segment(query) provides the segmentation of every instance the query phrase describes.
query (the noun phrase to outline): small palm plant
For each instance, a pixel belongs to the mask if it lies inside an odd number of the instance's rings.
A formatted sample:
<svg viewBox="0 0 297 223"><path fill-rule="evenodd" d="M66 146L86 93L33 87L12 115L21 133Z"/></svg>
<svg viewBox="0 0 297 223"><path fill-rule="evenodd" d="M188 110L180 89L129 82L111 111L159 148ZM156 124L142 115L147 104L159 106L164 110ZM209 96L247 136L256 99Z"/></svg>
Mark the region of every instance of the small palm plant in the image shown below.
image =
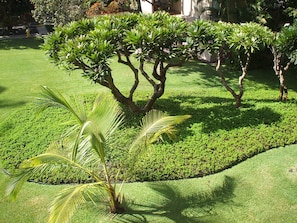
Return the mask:
<svg viewBox="0 0 297 223"><path fill-rule="evenodd" d="M119 126L123 123L124 117L117 103L102 96L97 98L94 103L92 110L88 113L86 108L65 97L58 92L44 86L42 88L44 97L40 98L42 111L50 107L60 107L70 112L73 118L71 126L67 134L75 136L71 150L71 155L68 157L55 153L45 153L24 161L21 163L20 167L12 177L6 191L7 195L15 199L22 186L33 174L51 170L59 166L64 165L81 170L87 174L93 180L91 183L79 184L62 190L53 201L50 208L49 222L61 223L68 222L77 208L88 200L95 201L103 195L107 195L109 202L110 213L119 213L124 211L121 201L121 190L116 190L116 181L112 182L112 172L107 164L105 152L109 149L112 135ZM191 116L165 116L162 112L153 110L146 114L142 121L142 127L138 136L132 144L129 151L131 162L134 162L147 145L154 142L164 134L166 134L170 137L174 136L175 130L174 125L182 122ZM91 165L97 163L101 165ZM95 166L99 168L91 168Z"/></svg>

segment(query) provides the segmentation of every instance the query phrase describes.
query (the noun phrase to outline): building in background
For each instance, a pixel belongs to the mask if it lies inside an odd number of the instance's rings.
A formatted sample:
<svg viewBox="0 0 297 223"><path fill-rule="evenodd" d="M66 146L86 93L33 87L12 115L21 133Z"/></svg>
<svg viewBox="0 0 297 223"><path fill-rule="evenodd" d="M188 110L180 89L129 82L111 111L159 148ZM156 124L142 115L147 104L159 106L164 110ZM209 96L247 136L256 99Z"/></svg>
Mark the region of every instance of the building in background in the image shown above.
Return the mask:
<svg viewBox="0 0 297 223"><path fill-rule="evenodd" d="M190 18L199 19L212 19L212 11L211 9L216 7L218 5L212 0L140 0L141 4L141 8L143 13L152 13L157 10L161 9L169 12L173 14L179 15Z"/></svg>

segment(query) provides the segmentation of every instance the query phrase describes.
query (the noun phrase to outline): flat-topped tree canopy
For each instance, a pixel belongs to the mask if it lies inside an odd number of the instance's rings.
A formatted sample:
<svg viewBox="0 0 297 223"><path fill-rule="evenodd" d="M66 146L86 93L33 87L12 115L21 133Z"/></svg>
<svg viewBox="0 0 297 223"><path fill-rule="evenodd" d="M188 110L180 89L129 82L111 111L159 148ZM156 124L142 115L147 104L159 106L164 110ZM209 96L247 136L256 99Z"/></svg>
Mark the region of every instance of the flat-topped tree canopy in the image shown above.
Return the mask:
<svg viewBox="0 0 297 223"><path fill-rule="evenodd" d="M186 39L186 28L188 24L180 18L171 16L163 11L149 15L137 14L106 15L90 19L86 19L70 23L62 27L58 27L55 32L47 37L44 46L49 56L57 64L69 70L79 69L83 71L83 75L96 83L101 85L110 89L116 99L128 107L131 111L139 113L151 110L155 101L164 94L166 78L166 74L169 68L173 66L180 65L187 57L185 50L188 46L184 43ZM133 83L127 96L115 84L112 71L110 65L110 58L117 56L118 62L128 66L132 72L131 76ZM134 94L139 85L140 79L140 75L152 86L152 92L144 106L139 106L134 99ZM144 63L152 63L152 70L147 70ZM132 56L136 58L136 62L131 61Z"/></svg>

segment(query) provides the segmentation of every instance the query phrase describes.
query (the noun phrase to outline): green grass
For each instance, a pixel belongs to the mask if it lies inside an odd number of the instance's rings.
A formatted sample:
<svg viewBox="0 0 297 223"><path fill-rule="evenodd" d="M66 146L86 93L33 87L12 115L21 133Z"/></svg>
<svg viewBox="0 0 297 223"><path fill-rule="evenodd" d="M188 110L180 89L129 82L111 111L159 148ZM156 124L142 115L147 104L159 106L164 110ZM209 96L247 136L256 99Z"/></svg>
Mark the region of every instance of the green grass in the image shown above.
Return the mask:
<svg viewBox="0 0 297 223"><path fill-rule="evenodd" d="M276 149L256 156L236 166L217 174L201 178L172 181L137 183L125 184L124 189L128 210L126 214L120 215L113 219L105 213L106 207L99 205L95 208L90 204L79 210L73 219L73 223L126 222L162 222L166 223L181 222L240 223L268 222L287 223L295 223L297 211L297 146L290 146L283 148ZM31 183L26 183L17 200L12 203L0 199L0 223L20 222L25 223L40 223L46 220L48 205L57 192L67 186L48 186ZM0 192L2 197L6 176L0 174Z"/></svg>
<svg viewBox="0 0 297 223"><path fill-rule="evenodd" d="M172 115L179 115L190 114L192 118L179 126L179 140L174 143L156 144L148 155L143 156L134 168L134 172L128 173L130 180L145 181L189 178L206 175L220 171L244 160L249 157L272 148L291 144L297 142L297 131L296 94L295 89L290 89L290 101L285 103L277 102L277 81L274 77L272 72L266 70L252 71L246 82L246 90L242 108L234 109L234 101L229 93L221 86L218 78L210 65L194 62L190 62L184 67L172 69L168 76L168 82L165 95L157 101L155 107ZM35 118L35 106L27 103L22 109L18 109L0 126L2 137L0 136L3 167L10 170L18 166L21 161L45 151L51 143L60 140L63 129L59 124L68 119L61 111L51 110ZM107 153L108 157L115 165L122 164L128 150L125 150L132 141L136 131L134 127L139 125L139 118L127 116L127 123L117 135L112 146L113 150ZM48 175L39 176L36 181L58 183L62 178L64 182L78 182L77 173L71 173L62 170L61 174L54 174L53 178ZM123 78L118 75L115 79L120 87L127 90L128 71L114 63L113 68L116 74L122 74ZM84 94L87 100L92 100L95 91L90 93L85 88L77 92L74 87L69 94ZM141 101L146 98L147 86L139 90L137 98ZM80 84L79 74L74 74L73 83ZM236 72L231 72L232 81L236 83ZM128 169L129 163L125 163L123 168ZM97 85L98 90L103 88ZM59 73L62 76L67 74ZM266 75L266 80L262 77ZM63 92L67 92L62 88Z"/></svg>
<svg viewBox="0 0 297 223"><path fill-rule="evenodd" d="M92 84L87 80L82 78L78 72L71 75L69 75L65 72L55 67L47 58L44 51L40 50L39 47L42 40L23 39L9 40L0 40L0 43L0 104L0 120L4 120L12 112L32 100L32 96L36 96L40 91L40 85L46 85L50 87L54 87L64 92L72 93L77 92L91 93L96 91L98 87Z"/></svg>
<svg viewBox="0 0 297 223"><path fill-rule="evenodd" d="M173 144L157 145L136 166L136 179L144 180L192 177L217 172L243 161L256 154L272 148L297 142L296 85L296 76L292 70L288 77L289 102L281 103L276 101L278 94L278 83L271 70L257 70L250 72L245 84L246 91L243 100L243 107L236 110L231 95L223 89L211 65L191 62L185 67L171 69L169 75L165 94L157 103L155 107L172 115L183 114L191 114L192 118L180 127L179 141ZM296 211L296 189L297 183L294 169L297 165L296 147L293 146L267 152L230 169L208 177L187 180L167 181L160 183L137 183L125 185L125 196L131 210L115 222L127 222L294 222ZM55 124L68 119L61 111L49 111L36 118L33 106L28 102L32 101L32 96L38 95L40 84L54 87L68 94L85 95L89 100L99 91L107 91L81 78L78 72L70 75L50 64L42 51L38 49L40 42L30 39L22 40L0 40L0 101L1 133L0 137L2 165L6 166L8 161L15 165L23 159L44 151L51 142L58 140L63 128ZM62 186L47 186L28 183L16 203L9 203L1 199L0 204L0 222L44 222L46 214L46 206ZM115 141L114 148L121 148L130 143L130 138L135 131L134 125L138 124L138 118L128 116L128 123ZM73 222L107 222L103 212L87 207L78 213ZM122 89L126 90L129 74L125 68L114 63L113 70L119 75L114 79ZM140 102L144 99L149 91L148 86L143 85L137 96ZM122 151L116 149L109 157L118 161ZM6 176L0 175L0 189L2 198ZM234 86L237 81L235 72L228 72ZM164 196L157 193L158 190L164 192Z"/></svg>

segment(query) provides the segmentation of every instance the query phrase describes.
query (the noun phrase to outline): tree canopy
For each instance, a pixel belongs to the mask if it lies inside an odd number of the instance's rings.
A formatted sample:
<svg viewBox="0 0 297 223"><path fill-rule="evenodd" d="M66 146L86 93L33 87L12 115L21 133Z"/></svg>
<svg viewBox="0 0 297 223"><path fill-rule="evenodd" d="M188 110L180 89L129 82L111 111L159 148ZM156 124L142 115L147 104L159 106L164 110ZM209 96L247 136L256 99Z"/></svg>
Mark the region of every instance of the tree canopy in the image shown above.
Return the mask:
<svg viewBox="0 0 297 223"><path fill-rule="evenodd" d="M294 18L296 18L297 14L296 0L217 0L212 9L213 15L214 18L220 21L241 23L239 22L248 22L252 21L260 23L267 26L275 31L279 31L285 23L292 23Z"/></svg>
<svg viewBox="0 0 297 223"><path fill-rule="evenodd" d="M222 22L216 22L196 20L190 28L189 31L189 37L191 41L192 48L199 52L206 50L217 56L216 69L224 86L233 96L236 102L236 107L241 107L241 101L244 91L244 87L243 82L246 77L252 54L264 47L270 45L273 39L273 33L266 27L256 23L252 22L239 24ZM221 69L223 62L231 55L238 58L237 60L241 69L242 73L239 77L238 82L239 91L237 94L227 82L224 74Z"/></svg>
<svg viewBox="0 0 297 223"><path fill-rule="evenodd" d="M78 20L85 17L87 9L90 8L91 0L59 0L61 1L49 0L45 1L41 0L30 0L34 5L33 16L37 22L44 24L47 23L52 23L55 25L63 25L69 23L69 22Z"/></svg>
<svg viewBox="0 0 297 223"><path fill-rule="evenodd" d="M187 45L183 44L186 40L186 28L188 24L180 18L171 16L166 13L161 12L150 15L136 14L127 14L114 16L106 15L91 19L86 19L68 24L63 27L59 27L46 39L45 48L55 63L69 70L80 69L85 77L101 85L110 89L116 99L120 102L128 106L131 111L136 112L145 112L150 110L157 99L163 95L165 89L166 73L170 67L180 65L187 57L186 51ZM129 92L126 96L116 85L110 64L110 59L115 56L118 58L118 62L129 67L131 71L131 78L134 80ZM139 86L140 80L140 74L152 88L152 93L144 106L137 104L134 99L135 92ZM152 63L152 70L148 70L145 63Z"/></svg>

